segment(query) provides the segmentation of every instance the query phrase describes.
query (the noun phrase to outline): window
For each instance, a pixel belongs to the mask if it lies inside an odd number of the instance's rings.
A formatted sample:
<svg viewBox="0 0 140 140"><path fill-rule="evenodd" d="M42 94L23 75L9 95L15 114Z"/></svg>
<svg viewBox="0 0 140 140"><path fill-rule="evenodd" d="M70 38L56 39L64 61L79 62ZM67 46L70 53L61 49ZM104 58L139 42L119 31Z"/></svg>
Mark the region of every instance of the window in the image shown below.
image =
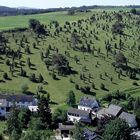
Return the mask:
<svg viewBox="0 0 140 140"><path fill-rule="evenodd" d="M1 110L4 110L4 107L1 107Z"/></svg>

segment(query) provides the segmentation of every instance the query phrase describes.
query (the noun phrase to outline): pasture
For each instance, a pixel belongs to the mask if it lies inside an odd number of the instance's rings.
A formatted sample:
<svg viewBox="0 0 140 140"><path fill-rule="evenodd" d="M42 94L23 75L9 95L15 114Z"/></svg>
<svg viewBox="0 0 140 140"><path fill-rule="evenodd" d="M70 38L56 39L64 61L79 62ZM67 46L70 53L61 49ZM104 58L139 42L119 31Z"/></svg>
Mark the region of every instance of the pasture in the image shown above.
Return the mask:
<svg viewBox="0 0 140 140"><path fill-rule="evenodd" d="M118 78L118 74L120 69L115 70L114 66L111 64L115 61L114 52L118 53L120 51L129 59L128 65L134 68L139 68L140 60L139 50L138 46L140 45L138 40L140 32L139 28L136 26L137 16L133 15L129 18L129 14L123 11L122 13L123 21L126 25L124 29L125 35L112 35L112 26L116 21L114 12L111 10L107 10L104 13L103 10L92 10L92 12L86 13L77 13L74 15L67 15L67 12L61 12L51 13L36 15L18 16L6 17L0 17L0 30L6 30L16 28L24 27L28 27L28 23L29 19L36 19L47 26L47 30L49 30L51 35L38 37L33 31L29 30L23 32L7 33L2 33L8 40L7 47L16 51L20 48L22 55L21 60L16 58L13 60L11 56L1 55L0 64L0 79L3 80L3 75L6 71L9 77L9 80L5 80L0 83L0 90L3 92L12 92L17 94L21 92L21 88L24 84L29 86L28 92L36 94L37 92L38 86L42 86L44 91L50 94L51 101L60 106L65 104L68 92L73 89L78 103L80 97L84 96L88 96L100 98L109 93L111 93L117 90L125 91L127 93L131 94L135 97L140 95L140 87L133 84L135 82L140 86L140 82L139 80L140 76L137 72L136 79L132 79L128 77L125 70L122 70L121 78ZM47 49L50 51L50 56L55 53L59 53L64 55L68 61L71 68L76 72L73 74L62 76L60 75L54 70L55 75L56 73L57 80L54 80L51 75L53 71L46 68L46 66L42 60L40 55L42 52L44 56ZM73 49L71 46L71 34L75 29L79 36L82 43L77 44L77 49ZM46 84L42 83L32 82L28 78L33 72L38 79L39 74L41 74L46 82ZM76 83L80 87L89 86L91 91L90 95L86 94L75 88ZM57 35L53 35L56 29L54 24L50 27L50 21L56 21L60 24L58 25L63 28ZM19 76L20 68L21 70L20 61L23 62L22 68L26 71L28 77L23 77ZM89 43L91 50L95 49L94 54L90 52L86 51L82 51L78 49L82 47L87 48ZM108 57L106 53L105 42L109 42L111 48L111 52L109 52ZM9 60L12 64L14 63L13 73L11 74L9 65L5 63ZM32 68L28 67L26 62L29 57L32 64L34 64ZM28 54L24 51L27 46L30 48L30 53ZM91 18L94 14L95 20L90 24ZM81 19L81 27L76 23ZM80 77L83 73L85 77L83 81ZM101 89L101 84L105 85L105 90ZM122 48L120 49L120 39L123 43ZM65 25L67 20L71 25ZM36 44L36 48L32 47L34 42ZM78 59L78 63L76 62L76 58ZM119 13L118 10L116 10L116 13ZM21 48L21 41L23 45ZM115 48L115 44L118 46ZM75 21L76 25L73 24ZM51 48L48 47L51 45ZM64 29L64 25L66 26Z"/></svg>

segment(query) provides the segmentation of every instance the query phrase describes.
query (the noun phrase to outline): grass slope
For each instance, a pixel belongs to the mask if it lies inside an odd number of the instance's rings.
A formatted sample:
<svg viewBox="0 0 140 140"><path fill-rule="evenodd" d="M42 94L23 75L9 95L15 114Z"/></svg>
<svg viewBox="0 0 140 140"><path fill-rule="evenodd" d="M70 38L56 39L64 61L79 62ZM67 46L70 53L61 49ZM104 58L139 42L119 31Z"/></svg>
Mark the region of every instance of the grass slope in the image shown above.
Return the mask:
<svg viewBox="0 0 140 140"><path fill-rule="evenodd" d="M23 68L27 71L27 75L30 75L30 73L35 73L37 77L41 73L45 80L49 83L46 85L42 85L44 89L49 92L52 100L62 106L66 100L67 94L71 89L75 92L77 100L78 101L80 97L85 95L78 90L75 89L75 82L81 86L86 85L91 86L93 82L97 88L91 91L95 92L97 97L99 98L107 94L116 90L124 90L128 93L132 93L133 96L139 96L140 88L133 85L132 84L134 80L130 79L126 76L122 76L121 79L118 79L118 74L114 71L114 67L110 64L115 61L112 54L109 55L109 57L106 57L106 53L104 41L110 39L112 37L111 28L115 20L109 23L108 21L101 19L88 26L89 30L95 30L95 35L98 36L99 40L95 40L93 35L87 38L88 42L92 40L91 48L95 47L97 51L99 47L101 50L101 56L96 55L98 54L95 51L95 57L91 54L73 50L66 41L66 37L71 38L69 33L60 32L59 36L53 37L49 36L42 39L44 40L39 39L40 41L38 49L34 49L32 45L36 40L36 35L29 30L25 32L19 33L20 32L14 33L14 38L13 38L11 33L6 33L4 34L9 40L8 46L13 49L17 50L20 46L16 44L14 39L18 40L18 44L24 34L28 40L28 43L25 43L25 47L27 44L30 48L32 54L28 55L24 53L24 48L22 48L23 55L21 60L27 62L26 61L29 56L32 63L35 65L34 70L27 67L26 63ZM31 17L39 20L44 24L48 25L51 20L57 20L62 27L66 21L72 22L81 19L86 19L93 15L100 16L104 14L99 10L88 13L78 13L73 16L69 16L64 12L53 13L36 15L26 16L4 17L0 17L0 29L10 29L16 27L28 27L28 21ZM69 52L71 57L66 57L69 61L71 67L79 73L77 74L64 77L58 76L59 80L53 80L46 68L40 57L40 51L44 52L48 47L50 43L54 47L59 49L59 53L64 54L65 50ZM32 83L29 79L18 76L20 68L15 68L14 76L13 78L9 72L9 67L5 63L6 57L2 56L3 60L0 60L0 78L2 79L3 73L7 72L9 76L12 80L8 80L4 83L0 83L0 87L1 91L12 91L16 93L21 93L21 86L25 84L29 85L29 90L34 93L36 93L37 88L40 84L36 83ZM122 51L129 60L129 64L133 67L139 66L140 58L137 47L139 43L137 39L139 33L137 27L129 20L127 16L123 15L124 21L129 24L130 28L125 28L125 33L131 35L120 38L125 42L125 47ZM80 74L84 73L87 78L90 73L93 78L88 81L84 82L80 80ZM115 43L119 44L120 37L121 36L117 35L115 40L111 41L112 48L118 52L119 50L113 47ZM97 28L97 23L101 26L105 25L109 25L110 28L108 32L104 31L100 28ZM100 85L102 82L106 87L110 91L105 91L100 89ZM75 63L74 56L77 56L80 60L79 64ZM82 26L85 30L87 24L83 22ZM136 45L132 52L131 48L134 44L136 41ZM77 27L72 26L72 30L76 29L79 30ZM134 59L129 55L135 53ZM85 71L81 70L86 66L87 70ZM113 77L113 84L110 80L110 77ZM70 83L70 77L74 82L74 83ZM107 12L112 16L111 10ZM53 34L54 27L50 30ZM105 72L110 76L108 77L105 76ZM102 73L103 79L99 78ZM140 85L140 80L136 82ZM105 60L101 57L102 56L104 56ZM133 19L135 23L135 16ZM18 60L15 61L19 64ZM87 31L87 35L90 33ZM51 53L55 53L52 50ZM85 40L81 37L83 41ZM7 58L11 60L12 62L11 58ZM99 64L97 68L97 63ZM63 37L64 43L62 40ZM122 73L125 75L125 72ZM139 78L139 75L136 76Z"/></svg>

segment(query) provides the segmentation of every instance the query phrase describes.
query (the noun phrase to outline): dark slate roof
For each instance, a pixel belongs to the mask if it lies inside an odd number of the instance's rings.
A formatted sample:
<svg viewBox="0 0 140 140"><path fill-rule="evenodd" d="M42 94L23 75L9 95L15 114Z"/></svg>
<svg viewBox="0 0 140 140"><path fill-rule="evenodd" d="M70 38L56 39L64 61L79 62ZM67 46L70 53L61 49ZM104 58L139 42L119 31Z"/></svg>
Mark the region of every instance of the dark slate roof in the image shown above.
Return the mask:
<svg viewBox="0 0 140 140"><path fill-rule="evenodd" d="M81 122L87 123L91 123L91 119L88 118L88 119L81 118L80 121Z"/></svg>
<svg viewBox="0 0 140 140"><path fill-rule="evenodd" d="M59 123L59 129L62 130L66 130L64 131L68 130L71 130L75 128L75 125L73 124L67 124Z"/></svg>
<svg viewBox="0 0 140 140"><path fill-rule="evenodd" d="M14 101L17 102L32 102L34 100L33 96L29 95L4 95L0 94L0 99L5 99L10 102Z"/></svg>
<svg viewBox="0 0 140 140"><path fill-rule="evenodd" d="M82 116L88 116L89 114L89 112L83 110L79 110L75 108L71 108L67 111L69 112L67 113L74 114Z"/></svg>
<svg viewBox="0 0 140 140"><path fill-rule="evenodd" d="M136 118L134 114L131 114L126 112L122 112L119 117L120 118L124 120L128 123L130 127L135 128L133 127L137 127L137 125Z"/></svg>
<svg viewBox="0 0 140 140"><path fill-rule="evenodd" d="M95 132L91 131L88 129L84 129L84 133L83 133L85 140L94 140L97 136L97 134Z"/></svg>
<svg viewBox="0 0 140 140"><path fill-rule="evenodd" d="M107 107L106 113L113 116L118 116L121 110L122 110L122 106L121 108L120 106L111 104L108 108Z"/></svg>
<svg viewBox="0 0 140 140"><path fill-rule="evenodd" d="M93 108L94 107L99 107L99 105L96 99L91 99L87 97L82 97L80 100L79 105Z"/></svg>

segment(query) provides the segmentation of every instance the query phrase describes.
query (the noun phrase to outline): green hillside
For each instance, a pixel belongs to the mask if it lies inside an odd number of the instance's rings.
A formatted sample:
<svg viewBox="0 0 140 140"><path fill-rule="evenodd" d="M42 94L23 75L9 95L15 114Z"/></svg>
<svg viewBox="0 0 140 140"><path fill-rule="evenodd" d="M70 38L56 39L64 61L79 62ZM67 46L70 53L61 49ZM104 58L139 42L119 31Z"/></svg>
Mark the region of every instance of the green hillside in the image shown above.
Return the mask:
<svg viewBox="0 0 140 140"><path fill-rule="evenodd" d="M63 105L66 100L69 91L73 90L76 95L78 101L81 96L95 96L99 98L107 94L117 90L126 91L134 96L139 96L140 92L140 87L133 83L140 84L139 63L140 65L139 47L140 43L139 40L140 30L137 24L138 16L125 12L115 12L107 10L106 12L101 10L94 11L87 13L77 13L72 16L67 14L67 12L62 12L45 14L26 16L4 17L0 17L0 29L11 29L17 27L28 27L28 21L32 18L39 20L41 23L46 25L46 31L50 31L49 36L39 36L30 29L23 32L7 33L3 33L3 36L9 41L5 46L7 50L14 51L20 50L22 56L20 59L12 56L9 54L0 54L0 90L7 92L21 93L21 88L24 85L28 85L29 89L27 90L33 93L37 93L38 86L42 86L44 91L48 92L53 102ZM58 53L65 56L68 61L73 73L63 76L59 75L56 69L52 69L52 67L48 70L44 62L53 55ZM134 78L130 78L127 73L127 71L120 68L116 68L111 64L115 61L116 55L121 51L129 61L127 65L132 69L138 69ZM116 17L117 13L121 14L123 19L120 22L125 24L124 33L123 35L115 34L112 33L112 25L118 20ZM32 82L28 79L33 72L38 80L39 74L43 76L45 83ZM90 95L82 92L76 89L76 85L80 87L90 87ZM73 46L72 37L73 31L77 35L80 41ZM19 76L22 67L26 71L27 77L23 77ZM51 21L57 21L60 25L56 28L54 23L50 24ZM3 77L5 71L8 75L9 80L5 80ZM32 65L33 66L28 67L27 60L29 57ZM53 79L52 74L55 74L57 78ZM26 53L28 48L31 53ZM109 46L108 52L105 47ZM41 61L41 54L43 54L43 57ZM58 32L54 34L57 28ZM36 47L32 46L36 43ZM105 88L101 88L104 84ZM49 54L45 54L49 51ZM59 28L62 27L62 30Z"/></svg>

